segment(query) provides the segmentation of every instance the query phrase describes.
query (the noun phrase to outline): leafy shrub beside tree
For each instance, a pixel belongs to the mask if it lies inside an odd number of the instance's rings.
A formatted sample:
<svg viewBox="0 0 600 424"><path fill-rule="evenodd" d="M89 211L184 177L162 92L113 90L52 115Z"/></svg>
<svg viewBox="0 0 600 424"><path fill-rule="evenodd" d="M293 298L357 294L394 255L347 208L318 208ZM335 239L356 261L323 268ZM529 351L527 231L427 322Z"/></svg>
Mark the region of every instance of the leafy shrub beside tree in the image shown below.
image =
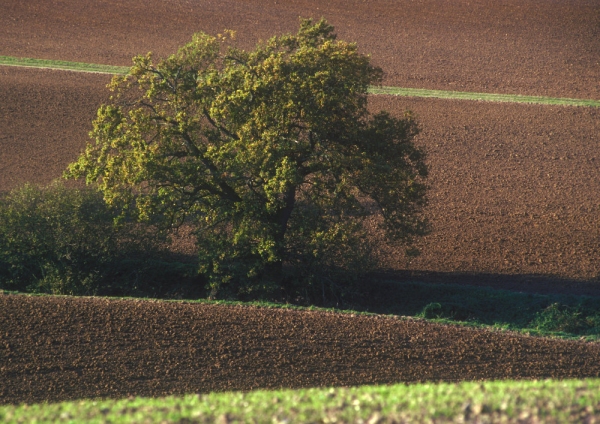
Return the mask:
<svg viewBox="0 0 600 424"><path fill-rule="evenodd" d="M44 188L26 185L0 197L0 288L25 292L79 295L155 295L173 289L173 280L179 282L193 277L195 273L194 267L174 260L164 251L164 237L150 226L127 222L115 225L116 212L106 204L100 192L91 188L79 189L56 183Z"/></svg>
<svg viewBox="0 0 600 424"><path fill-rule="evenodd" d="M201 273L207 278L211 296L251 298L280 295L287 299L331 300L351 290L353 278L372 267L373 261L364 221L377 214L389 242L407 244L427 230L421 211L425 203L425 178L427 174L423 151L412 142L419 128L410 115L400 120L382 112L372 116L367 109L367 87L381 82L382 70L372 65L368 57L359 53L355 44L337 40L332 27L324 21L302 20L298 34L275 37L250 52L231 47L233 35L215 37L200 33L168 59L154 62L151 54L134 58L134 65L126 76L114 78L110 86L114 94L109 104L100 107L91 135L94 140L67 173L70 178L83 178L98 186L108 204L141 220L160 220L164 226L177 226L188 219L196 229Z"/></svg>

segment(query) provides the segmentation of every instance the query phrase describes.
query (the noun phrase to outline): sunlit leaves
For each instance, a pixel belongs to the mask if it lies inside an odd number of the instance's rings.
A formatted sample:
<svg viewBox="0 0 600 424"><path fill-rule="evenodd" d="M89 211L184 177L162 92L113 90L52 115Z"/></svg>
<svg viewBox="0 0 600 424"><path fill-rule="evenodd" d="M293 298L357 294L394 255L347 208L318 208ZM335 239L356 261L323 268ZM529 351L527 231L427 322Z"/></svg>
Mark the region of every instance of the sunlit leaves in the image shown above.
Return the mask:
<svg viewBox="0 0 600 424"><path fill-rule="evenodd" d="M155 62L151 54L136 57L129 75L115 78L109 87L114 93L110 104L100 108L91 133L93 140L76 163L71 165L67 175L98 184L109 202L136 211L141 219L164 219L167 224L177 225L189 216L196 224L203 272L208 276L217 291L226 283L243 291L252 290L253 284L278 286L286 280L285 267L320 268L306 263L323 264L322 270L349 266L340 246L353 244L355 252L368 252L362 219L375 213L382 214L390 240L410 241L412 236L423 233L424 226L420 213L424 202L426 170L423 153L411 141L419 130L410 115L400 120L383 113L371 117L367 110L367 87L381 82L382 70L370 64L369 57L359 53L355 44L337 40L332 27L325 21L302 20L298 34L275 37L248 52L231 46L231 34L214 37L200 33L168 59Z"/></svg>

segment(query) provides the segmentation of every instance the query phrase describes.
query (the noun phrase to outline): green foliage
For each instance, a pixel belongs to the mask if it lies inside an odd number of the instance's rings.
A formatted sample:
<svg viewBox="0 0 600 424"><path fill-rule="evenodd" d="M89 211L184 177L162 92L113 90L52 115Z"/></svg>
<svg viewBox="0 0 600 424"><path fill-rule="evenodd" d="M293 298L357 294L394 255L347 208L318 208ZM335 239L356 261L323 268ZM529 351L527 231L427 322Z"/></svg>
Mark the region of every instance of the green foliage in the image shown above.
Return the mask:
<svg viewBox="0 0 600 424"><path fill-rule="evenodd" d="M356 310L384 314L407 316L414 316L446 322L461 322L473 325L489 325L502 328L542 335L552 335L570 338L585 336L590 339L600 339L600 298L596 297L552 294L539 294L515 292L490 288L444 283L440 284L430 283L387 281L372 281L359 296L355 296L350 306Z"/></svg>
<svg viewBox="0 0 600 424"><path fill-rule="evenodd" d="M159 219L166 225L178 225L191 218L197 229L201 273L207 276L213 297L259 297L282 290L286 299L332 299L348 290L348 275L369 269L372 263L363 220L378 213L390 242L407 243L427 229L421 214L424 203L426 169L423 152L411 142L419 129L411 115L399 120L383 112L372 116L367 112L367 88L381 81L382 71L370 64L368 57L359 53L355 44L339 41L326 21L302 20L298 34L275 37L248 52L229 46L233 34L215 37L200 33L170 58L154 63L151 54L136 57L128 75L114 78L109 88L115 93L110 103L100 108L91 135L94 140L65 175L98 184L107 202L144 220Z"/></svg>
<svg viewBox="0 0 600 424"><path fill-rule="evenodd" d="M233 423L275 423L292 422L355 423L359 422L378 423L445 423L528 422L571 423L596 422L600 417L600 379L583 380L499 381L401 384L386 386L368 386L344 388L323 388L268 390L184 395L161 398L140 398L93 400L80 400L53 404L11 405L0 406L0 421L7 423L34 422L38 423L73 422L100 423L181 423L185 422L202 423L228 422Z"/></svg>
<svg viewBox="0 0 600 424"><path fill-rule="evenodd" d="M26 185L2 196L0 200L0 288L25 292L79 295L109 294L116 295L132 294L143 295L157 294L158 286L168 279L180 278L190 274L190 269L174 261L160 260L160 235L149 226L123 222L117 227L114 222L116 215L106 204L98 191L87 189L73 189L57 183L45 188Z"/></svg>
<svg viewBox="0 0 600 424"><path fill-rule="evenodd" d="M593 310L583 307L579 304L574 306L564 305L558 302L551 304L543 310L537 313L534 319L531 323L532 327L538 330L580 334L600 333L600 309Z"/></svg>
<svg viewBox="0 0 600 424"><path fill-rule="evenodd" d="M98 285L96 270L116 243L112 229L112 218L103 204L102 198L90 192L72 191L57 185L45 190L27 185L14 191L2 198L0 213L0 264L1 280L4 288L25 291L38 291L54 293L83 294L93 293Z"/></svg>

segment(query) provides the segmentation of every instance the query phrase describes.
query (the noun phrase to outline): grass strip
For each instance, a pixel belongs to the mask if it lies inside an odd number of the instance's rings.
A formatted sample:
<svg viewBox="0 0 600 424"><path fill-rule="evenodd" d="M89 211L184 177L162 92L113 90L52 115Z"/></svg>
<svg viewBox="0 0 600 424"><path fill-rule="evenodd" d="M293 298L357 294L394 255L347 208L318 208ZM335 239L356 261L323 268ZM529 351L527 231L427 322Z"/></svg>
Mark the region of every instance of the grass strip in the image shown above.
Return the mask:
<svg viewBox="0 0 600 424"><path fill-rule="evenodd" d="M19 58L7 56L0 56L0 65L9 66L29 67L40 68L66 70L80 72L112 74L126 74L131 68L127 67L97 64L93 64L78 62L25 58Z"/></svg>
<svg viewBox="0 0 600 424"><path fill-rule="evenodd" d="M510 330L531 335L557 337L569 339L582 338L591 341L600 340L600 297L595 297L564 294L537 294L458 284L396 281L377 281L369 283L372 288L363 307L354 306L354 309L365 310L380 314L418 317L446 324L455 324Z"/></svg>
<svg viewBox="0 0 600 424"><path fill-rule="evenodd" d="M486 93L481 93L450 91L395 87L372 87L367 91L371 94L382 94L400 96L481 101L539 104L565 106L575 106L600 107L600 100L544 97L540 96L532 96ZM127 74L129 67L116 66L75 62L27 58L19 58L8 56L0 56L0 65L42 68L110 74Z"/></svg>
<svg viewBox="0 0 600 424"><path fill-rule="evenodd" d="M566 106L575 106L600 107L600 101L596 100L586 99L559 98L536 96L515 95L505 94L482 93L436 90L421 89L415 88L387 87L370 87L368 91L372 94L382 94L400 96L434 98L497 102L523 103Z"/></svg>
<svg viewBox="0 0 600 424"><path fill-rule="evenodd" d="M287 422L365 422L374 423L409 422L413 423L430 422L593 422L600 418L600 379L581 380L509 381L447 383L382 386L367 386L351 388L316 388L312 389L216 393L160 398L135 398L116 400L85 400L59 403L12 406L0 406L0 421L7 423L49 423L53 422L128 423L190 422L199 423L228 422L282 423Z"/></svg>

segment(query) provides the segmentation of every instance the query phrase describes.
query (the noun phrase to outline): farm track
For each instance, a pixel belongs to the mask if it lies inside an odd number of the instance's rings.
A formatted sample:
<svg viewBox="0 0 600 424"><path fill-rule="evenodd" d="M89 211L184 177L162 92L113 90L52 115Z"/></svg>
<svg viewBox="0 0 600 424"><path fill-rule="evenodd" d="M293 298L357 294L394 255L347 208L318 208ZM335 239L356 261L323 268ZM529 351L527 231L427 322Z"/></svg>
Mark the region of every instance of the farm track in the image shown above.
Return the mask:
<svg viewBox="0 0 600 424"><path fill-rule="evenodd" d="M372 384L398 381L599 376L599 345L501 334L408 321L303 312L162 303L0 295L0 403L97 397L115 397L263 387ZM240 47L252 47L258 39L296 30L298 16L326 17L342 39L359 41L359 47L387 72L384 85L446 90L600 99L600 5L594 0L537 1L523 0L490 1L386 0L279 1L255 0L115 2L110 0L90 1L24 2L4 1L0 18L0 55L128 65L133 55L153 50L159 56L171 53L197 30L215 34L225 28L237 30ZM423 129L417 142L426 148L431 171L428 213L433 232L418 243L423 255L408 262L399 251L381 248L392 278L412 278L424 281L468 283L525 291L600 295L598 254L600 249L599 109L376 96L370 99L372 111L384 108L399 116L408 108L416 113ZM105 86L111 76L46 70L0 67L0 186L1 193L25 182L45 184L58 177L85 145L96 109L108 96Z"/></svg>
<svg viewBox="0 0 600 424"><path fill-rule="evenodd" d="M19 295L0 295L0 403L27 403L98 397L159 396L174 394L287 387L342 386L404 382L544 378L600 377L600 344L545 339L414 321L318 312L162 302L84 298L35 297Z"/></svg>

